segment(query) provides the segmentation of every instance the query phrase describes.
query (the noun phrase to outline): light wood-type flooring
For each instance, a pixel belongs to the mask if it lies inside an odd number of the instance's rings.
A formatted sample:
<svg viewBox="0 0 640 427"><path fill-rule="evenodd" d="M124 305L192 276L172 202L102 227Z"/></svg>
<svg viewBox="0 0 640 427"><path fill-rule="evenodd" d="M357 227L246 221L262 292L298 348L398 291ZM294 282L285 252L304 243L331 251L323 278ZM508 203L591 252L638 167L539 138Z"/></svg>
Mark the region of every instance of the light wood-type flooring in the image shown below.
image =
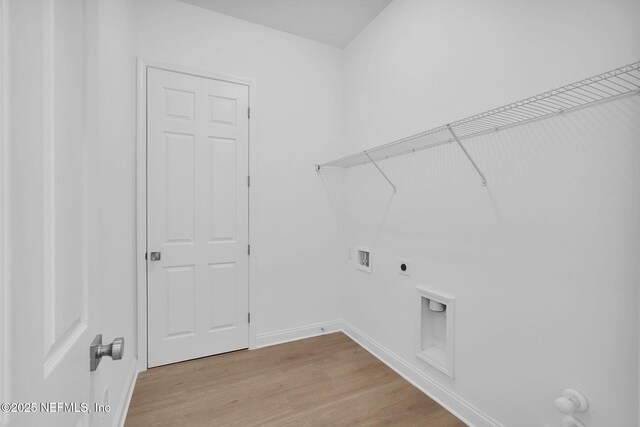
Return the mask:
<svg viewBox="0 0 640 427"><path fill-rule="evenodd" d="M399 426L464 427L463 423L341 332L250 351L246 350L149 369L139 375L130 406L125 427L182 426Z"/></svg>

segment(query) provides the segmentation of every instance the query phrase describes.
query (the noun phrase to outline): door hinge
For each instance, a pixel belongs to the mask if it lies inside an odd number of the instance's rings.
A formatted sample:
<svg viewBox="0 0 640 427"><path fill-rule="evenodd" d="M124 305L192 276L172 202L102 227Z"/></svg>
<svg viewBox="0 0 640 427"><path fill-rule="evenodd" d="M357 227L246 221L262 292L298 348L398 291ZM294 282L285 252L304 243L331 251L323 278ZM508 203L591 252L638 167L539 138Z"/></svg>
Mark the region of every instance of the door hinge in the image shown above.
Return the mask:
<svg viewBox="0 0 640 427"><path fill-rule="evenodd" d="M248 107L248 112L247 110L248 118L251 118L250 109L250 107Z"/></svg>
<svg viewBox="0 0 640 427"><path fill-rule="evenodd" d="M149 259L147 258L148 254L145 252L144 256L145 260Z"/></svg>
<svg viewBox="0 0 640 427"><path fill-rule="evenodd" d="M251 249L250 244L248 245L247 254L250 255L251 253Z"/></svg>
<svg viewBox="0 0 640 427"><path fill-rule="evenodd" d="M250 176L248 176L247 179L247 186L250 187Z"/></svg>
<svg viewBox="0 0 640 427"><path fill-rule="evenodd" d="M252 314L248 313L248 323L251 323L251 315Z"/></svg>

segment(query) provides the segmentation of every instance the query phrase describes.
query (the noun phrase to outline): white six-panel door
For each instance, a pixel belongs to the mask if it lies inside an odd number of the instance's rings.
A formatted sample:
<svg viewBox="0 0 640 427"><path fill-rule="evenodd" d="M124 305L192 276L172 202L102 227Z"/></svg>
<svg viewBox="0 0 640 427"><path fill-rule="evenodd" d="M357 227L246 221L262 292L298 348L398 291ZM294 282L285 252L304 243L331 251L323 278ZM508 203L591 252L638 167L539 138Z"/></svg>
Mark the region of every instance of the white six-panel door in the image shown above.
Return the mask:
<svg viewBox="0 0 640 427"><path fill-rule="evenodd" d="M248 342L248 86L149 67L147 71L147 129L148 317L148 367L156 366L246 348ZM160 252L160 260L152 260L151 252Z"/></svg>

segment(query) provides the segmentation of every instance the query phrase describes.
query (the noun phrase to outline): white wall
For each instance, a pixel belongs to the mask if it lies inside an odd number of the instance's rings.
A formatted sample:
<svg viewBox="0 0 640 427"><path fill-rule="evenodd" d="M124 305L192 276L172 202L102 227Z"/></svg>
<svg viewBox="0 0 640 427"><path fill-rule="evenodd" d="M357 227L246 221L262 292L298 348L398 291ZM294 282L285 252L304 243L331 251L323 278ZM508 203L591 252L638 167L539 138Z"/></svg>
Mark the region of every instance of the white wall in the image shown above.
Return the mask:
<svg viewBox="0 0 640 427"><path fill-rule="evenodd" d="M251 136L251 205L250 236L252 252L250 262L250 283L252 320L259 344L265 342L259 338L273 332L339 319L338 288L341 273L332 267L339 264L337 229L339 220L321 180L314 171L314 162L336 156L341 148L342 116L342 54L340 50L173 0L138 0L136 4L138 33L137 55L144 59L256 80L256 98L250 102L255 132Z"/></svg>
<svg viewBox="0 0 640 427"><path fill-rule="evenodd" d="M416 368L507 427L560 426L562 418L552 404L566 386L577 387L591 400L591 411L581 417L587 426L638 426L638 256L640 252L640 195L638 191L640 148L640 99L636 96L464 142L489 180L486 189L457 146L451 144L379 163L398 188L397 196L371 165L346 171L346 246L364 245L373 248L373 273L359 272L343 257L346 271L344 319ZM345 50L345 154L350 153L424 130L640 59L640 4L636 1L462 1L395 0ZM416 358L419 308L416 284L456 297L455 380L450 379ZM412 277L397 274L397 258L411 259Z"/></svg>

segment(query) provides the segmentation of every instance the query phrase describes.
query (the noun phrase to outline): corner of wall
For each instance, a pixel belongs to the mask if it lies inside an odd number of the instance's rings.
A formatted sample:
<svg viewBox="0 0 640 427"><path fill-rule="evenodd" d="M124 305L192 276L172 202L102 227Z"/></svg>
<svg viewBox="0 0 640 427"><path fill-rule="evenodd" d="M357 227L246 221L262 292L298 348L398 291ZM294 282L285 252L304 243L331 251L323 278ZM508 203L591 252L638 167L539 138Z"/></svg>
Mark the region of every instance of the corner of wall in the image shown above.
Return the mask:
<svg viewBox="0 0 640 427"><path fill-rule="evenodd" d="M121 394L114 418L114 426L124 427L128 411L138 375L138 361L135 357L131 363L125 384Z"/></svg>
<svg viewBox="0 0 640 427"><path fill-rule="evenodd" d="M343 320L342 325L343 332L366 350L388 366L410 383L468 425L480 427L504 427L500 423L492 418L470 403L435 380L427 376L410 363L359 330L354 326Z"/></svg>

